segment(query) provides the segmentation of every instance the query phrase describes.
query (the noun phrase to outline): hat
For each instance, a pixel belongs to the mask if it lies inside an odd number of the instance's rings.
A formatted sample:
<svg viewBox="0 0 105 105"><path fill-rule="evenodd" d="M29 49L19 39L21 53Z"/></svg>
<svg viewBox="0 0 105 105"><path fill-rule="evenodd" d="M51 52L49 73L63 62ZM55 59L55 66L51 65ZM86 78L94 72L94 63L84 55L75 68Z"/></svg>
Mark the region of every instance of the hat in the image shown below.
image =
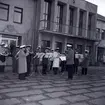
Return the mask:
<svg viewBox="0 0 105 105"><path fill-rule="evenodd" d="M50 50L50 47L46 47L46 49Z"/></svg>
<svg viewBox="0 0 105 105"><path fill-rule="evenodd" d="M8 46L8 44L6 44L5 43L4 48L7 48Z"/></svg>
<svg viewBox="0 0 105 105"><path fill-rule="evenodd" d="M20 49L27 47L25 46L27 45L24 45L20 46Z"/></svg>
<svg viewBox="0 0 105 105"><path fill-rule="evenodd" d="M0 46L4 46L5 44L3 41L0 45Z"/></svg>
<svg viewBox="0 0 105 105"><path fill-rule="evenodd" d="M26 47L31 47L31 45L26 45Z"/></svg>
<svg viewBox="0 0 105 105"><path fill-rule="evenodd" d="M54 49L57 50L59 50L59 48Z"/></svg>
<svg viewBox="0 0 105 105"><path fill-rule="evenodd" d="M89 51L87 50L85 50L85 53L89 53Z"/></svg>
<svg viewBox="0 0 105 105"><path fill-rule="evenodd" d="M37 49L41 49L41 46L38 46Z"/></svg>
<svg viewBox="0 0 105 105"><path fill-rule="evenodd" d="M68 44L67 43L67 47L72 47L72 45Z"/></svg>

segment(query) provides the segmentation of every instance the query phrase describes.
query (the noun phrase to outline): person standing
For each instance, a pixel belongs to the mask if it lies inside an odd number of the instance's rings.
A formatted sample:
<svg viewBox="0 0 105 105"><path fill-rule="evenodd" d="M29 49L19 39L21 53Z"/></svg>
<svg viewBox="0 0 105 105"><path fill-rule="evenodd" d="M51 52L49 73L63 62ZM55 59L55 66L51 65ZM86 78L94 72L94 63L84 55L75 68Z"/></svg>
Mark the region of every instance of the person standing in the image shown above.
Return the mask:
<svg viewBox="0 0 105 105"><path fill-rule="evenodd" d="M27 71L27 67L26 56L28 55L25 47L27 46L23 45L21 47L20 45L20 50L19 51L16 55L16 59L17 57L19 64L18 62L19 66L18 70L19 76L18 78L21 80L25 80L26 73Z"/></svg>
<svg viewBox="0 0 105 105"><path fill-rule="evenodd" d="M66 68L66 56L64 52L63 54L61 54L60 58L61 60L61 64L60 62L61 68L61 75L63 75Z"/></svg>
<svg viewBox="0 0 105 105"><path fill-rule="evenodd" d="M38 73L38 68L40 64L40 60L41 52L41 47L39 47L41 46L37 47L36 53L34 57L34 61L35 69L35 73Z"/></svg>
<svg viewBox="0 0 105 105"><path fill-rule="evenodd" d="M85 52L82 63L82 75L87 75L87 72L89 64L89 51L87 50L85 50Z"/></svg>
<svg viewBox="0 0 105 105"><path fill-rule="evenodd" d="M30 52L31 48L31 45L27 45L29 46L26 46L26 49L28 54L26 58L27 62L27 71L26 76L29 76L31 72L31 67L32 55L33 55L31 51Z"/></svg>
<svg viewBox="0 0 105 105"><path fill-rule="evenodd" d="M68 72L68 79L66 80L72 80L73 79L74 67L74 52L72 48L72 47L73 46L68 44L67 47L66 60L66 68Z"/></svg>
<svg viewBox="0 0 105 105"><path fill-rule="evenodd" d="M16 62L17 64L15 56L17 52L16 51L16 46L14 41L10 43L10 49L12 60L12 70L13 74L17 73L18 72L16 68Z"/></svg>
<svg viewBox="0 0 105 105"><path fill-rule="evenodd" d="M54 75L56 75L59 69L60 65L60 57L59 48L56 48L54 52L53 53L53 69Z"/></svg>
<svg viewBox="0 0 105 105"><path fill-rule="evenodd" d="M47 74L49 63L49 48L46 48L45 51L45 53L42 59L42 74L45 75Z"/></svg>
<svg viewBox="0 0 105 105"><path fill-rule="evenodd" d="M78 72L79 60L78 52L75 53L74 64L74 73L77 74Z"/></svg>

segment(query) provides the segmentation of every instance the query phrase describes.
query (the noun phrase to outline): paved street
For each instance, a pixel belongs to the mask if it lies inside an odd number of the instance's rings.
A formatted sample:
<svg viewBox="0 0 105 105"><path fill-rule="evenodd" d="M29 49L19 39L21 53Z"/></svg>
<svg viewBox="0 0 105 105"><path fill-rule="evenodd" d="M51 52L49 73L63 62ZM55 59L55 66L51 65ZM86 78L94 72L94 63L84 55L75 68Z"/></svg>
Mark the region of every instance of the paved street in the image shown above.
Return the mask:
<svg viewBox="0 0 105 105"><path fill-rule="evenodd" d="M90 69L87 76L80 76L82 75L76 76L75 74L74 79L74 80L67 82L69 81L66 81L67 76L66 72L63 76L58 75L56 76L51 75L53 74L49 74L46 76L41 76L37 75L37 76L34 75L27 80L23 81L18 80L16 75L12 75L12 73L10 73L0 74L0 105L105 105L105 70L100 68L96 69Z"/></svg>

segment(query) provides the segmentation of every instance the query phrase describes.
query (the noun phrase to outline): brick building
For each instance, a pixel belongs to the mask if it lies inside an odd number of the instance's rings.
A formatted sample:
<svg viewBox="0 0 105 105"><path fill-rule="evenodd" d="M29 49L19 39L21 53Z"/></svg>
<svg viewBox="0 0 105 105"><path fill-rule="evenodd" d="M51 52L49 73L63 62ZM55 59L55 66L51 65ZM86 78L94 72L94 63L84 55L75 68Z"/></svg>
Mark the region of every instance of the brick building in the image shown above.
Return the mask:
<svg viewBox="0 0 105 105"><path fill-rule="evenodd" d="M0 13L3 15L0 15L0 31L2 39L1 41L3 41L6 43L10 43L12 39L13 40L15 41L17 45L24 44L30 44L33 46L34 52L37 46L41 46L42 50L46 47L50 47L55 50L56 46L60 48L60 52L64 52L66 48L66 44L68 43L73 45L73 49L78 49L79 54L83 54L85 49L87 49L90 51L90 55L94 58L92 58L92 62L96 61L95 60L96 52L96 47L95 43L98 39L97 35L96 34L97 12L97 6L88 2L84 0L1 0L0 3Z"/></svg>

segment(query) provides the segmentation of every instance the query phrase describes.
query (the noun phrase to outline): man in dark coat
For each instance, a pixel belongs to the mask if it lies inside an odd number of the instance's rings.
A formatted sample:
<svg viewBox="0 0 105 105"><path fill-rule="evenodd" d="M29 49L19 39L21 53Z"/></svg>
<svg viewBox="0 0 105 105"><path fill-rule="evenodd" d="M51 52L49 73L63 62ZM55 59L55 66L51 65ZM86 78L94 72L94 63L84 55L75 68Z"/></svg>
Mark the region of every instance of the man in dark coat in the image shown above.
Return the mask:
<svg viewBox="0 0 105 105"><path fill-rule="evenodd" d="M26 49L28 53L28 54L26 58L27 62L27 71L26 76L29 76L31 72L31 67L32 55L33 55L31 51L30 53L31 45L27 46L26 45Z"/></svg>
<svg viewBox="0 0 105 105"><path fill-rule="evenodd" d="M67 60L66 64L66 68L68 72L68 80L72 80L73 79L74 67L74 52L72 48L72 45L69 45L68 43L67 47L66 60Z"/></svg>

